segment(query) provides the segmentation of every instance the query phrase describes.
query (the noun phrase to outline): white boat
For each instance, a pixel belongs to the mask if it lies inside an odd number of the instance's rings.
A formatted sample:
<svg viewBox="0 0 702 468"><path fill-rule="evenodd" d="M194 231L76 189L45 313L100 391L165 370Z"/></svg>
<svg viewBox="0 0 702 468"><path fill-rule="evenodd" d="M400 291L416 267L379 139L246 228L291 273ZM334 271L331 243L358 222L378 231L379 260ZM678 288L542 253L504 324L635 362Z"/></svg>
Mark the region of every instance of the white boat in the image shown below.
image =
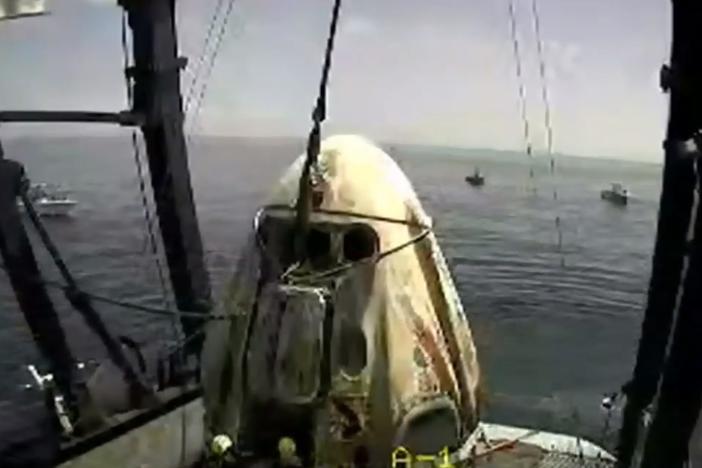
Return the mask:
<svg viewBox="0 0 702 468"><path fill-rule="evenodd" d="M45 183L32 184L28 191L28 195L31 202L37 213L41 216L49 216L54 217L68 216L75 207L78 202L70 197L67 191L63 190L58 186ZM18 201L18 206L24 210L24 205L22 201Z"/></svg>
<svg viewBox="0 0 702 468"><path fill-rule="evenodd" d="M620 183L612 183L610 189L606 189L601 191L601 199L609 201L616 204L623 205L627 205L629 196L629 191Z"/></svg>
<svg viewBox="0 0 702 468"><path fill-rule="evenodd" d="M6 0L0 3L0 20L4 20L15 19L23 17L32 16L43 15L48 13L45 4L45 0Z"/></svg>

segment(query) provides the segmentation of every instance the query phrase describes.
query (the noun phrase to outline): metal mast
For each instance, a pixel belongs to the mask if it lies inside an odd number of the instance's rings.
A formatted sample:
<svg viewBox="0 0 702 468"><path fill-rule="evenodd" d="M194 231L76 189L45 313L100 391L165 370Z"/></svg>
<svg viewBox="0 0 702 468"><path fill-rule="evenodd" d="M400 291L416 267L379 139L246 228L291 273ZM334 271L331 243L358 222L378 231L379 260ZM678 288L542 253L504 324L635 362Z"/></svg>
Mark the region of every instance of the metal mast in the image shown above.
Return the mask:
<svg viewBox="0 0 702 468"><path fill-rule="evenodd" d="M132 34L134 66L125 71L134 84L134 107L131 112L143 116L141 128L146 144L153 193L176 303L179 310L208 313L211 306L211 288L204 260L203 247L193 198L183 126L182 97L180 91L180 72L187 60L178 57L174 0L120 0L120 5L126 10ZM190 317L180 317L185 337L190 339L202 324L202 320ZM188 352L199 353L201 340L188 340Z"/></svg>
<svg viewBox="0 0 702 468"><path fill-rule="evenodd" d="M192 339L204 321L210 308L211 295L209 279L204 263L202 242L193 199L183 127L183 118L180 89L180 71L187 61L177 56L174 0L121 0L120 4L126 11L133 38L133 66L124 71L134 88L133 108L123 112L46 111L0 111L0 122L84 122L140 126L146 143L153 192L177 307L191 313L181 317L181 324L186 337L189 354L198 354L202 340ZM0 153L0 208L0 252L22 311L62 393L72 402L74 381L72 369L74 360L65 338L65 334L44 286L29 240L22 224L16 201L23 194L24 172L19 163L3 159ZM89 325L101 338L110 352L110 356L124 370L131 381L143 388L143 384L130 368L114 339L104 326L85 295L70 280L66 290L71 303L84 314ZM42 232L41 223L33 217L32 221L43 235L42 240L58 262L62 263L46 232ZM29 12L12 7L1 19L13 18ZM202 312L203 318L193 316L192 312ZM72 279L64 264L65 277Z"/></svg>
<svg viewBox="0 0 702 468"><path fill-rule="evenodd" d="M680 467L687 458L687 444L699 412L702 392L702 342L697 335L702 325L700 312L702 260L702 214L698 206L696 216L692 217L695 186L697 182L696 167L700 158L702 118L702 36L699 32L702 16L701 4L693 0L673 0L673 35L670 66L663 66L661 73L662 89L670 92L669 119L665 144L665 159L656 242L647 304L633 379L624 388L627 400L618 448L618 467L625 468L630 466L640 430L642 411L652 403L663 374L663 382L658 400L658 408L646 442L643 467ZM666 352L677 307L677 320L668 358ZM694 239L687 243L691 220L695 220ZM683 267L687 253L687 268Z"/></svg>

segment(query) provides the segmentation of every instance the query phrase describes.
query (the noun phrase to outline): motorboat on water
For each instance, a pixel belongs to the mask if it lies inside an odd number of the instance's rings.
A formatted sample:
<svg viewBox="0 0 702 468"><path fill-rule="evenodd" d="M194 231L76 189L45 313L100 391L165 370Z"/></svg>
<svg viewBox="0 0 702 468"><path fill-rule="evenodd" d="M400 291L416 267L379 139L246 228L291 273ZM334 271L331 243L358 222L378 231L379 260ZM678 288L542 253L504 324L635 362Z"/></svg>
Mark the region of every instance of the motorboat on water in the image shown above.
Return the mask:
<svg viewBox="0 0 702 468"><path fill-rule="evenodd" d="M480 187L484 185L485 179L484 175L480 172L479 168L476 168L473 174L465 177L465 181L472 186Z"/></svg>
<svg viewBox="0 0 702 468"><path fill-rule="evenodd" d="M57 185L45 183L37 183L31 185L27 193L32 205L40 216L57 217L68 216L78 203L75 199L71 198L68 192ZM21 200L17 202L21 209L24 209L24 204Z"/></svg>
<svg viewBox="0 0 702 468"><path fill-rule="evenodd" d="M622 205L628 205L628 200L630 195L628 190L620 183L612 183L610 188L601 191L601 199L609 201L615 204Z"/></svg>

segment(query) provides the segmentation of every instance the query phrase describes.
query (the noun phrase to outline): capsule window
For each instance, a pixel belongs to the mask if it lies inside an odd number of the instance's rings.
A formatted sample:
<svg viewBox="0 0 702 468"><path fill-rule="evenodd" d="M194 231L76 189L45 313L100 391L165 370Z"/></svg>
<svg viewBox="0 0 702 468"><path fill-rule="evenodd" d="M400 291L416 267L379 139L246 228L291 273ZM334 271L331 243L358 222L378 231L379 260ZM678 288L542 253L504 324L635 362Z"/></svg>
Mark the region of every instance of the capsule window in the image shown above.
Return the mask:
<svg viewBox="0 0 702 468"><path fill-rule="evenodd" d="M373 257L377 253L379 246L379 239L374 229L367 225L363 224L356 224L347 230L343 237L343 253L345 260L353 262L359 261Z"/></svg>
<svg viewBox="0 0 702 468"><path fill-rule="evenodd" d="M314 228L313 228L309 230L306 241L306 251L309 259L314 263L322 261L329 258L331 247L331 236L329 232Z"/></svg>
<svg viewBox="0 0 702 468"><path fill-rule="evenodd" d="M290 221L286 220L269 217L265 217L260 225L258 235L266 251L284 267L292 263L294 256L294 247L293 230Z"/></svg>

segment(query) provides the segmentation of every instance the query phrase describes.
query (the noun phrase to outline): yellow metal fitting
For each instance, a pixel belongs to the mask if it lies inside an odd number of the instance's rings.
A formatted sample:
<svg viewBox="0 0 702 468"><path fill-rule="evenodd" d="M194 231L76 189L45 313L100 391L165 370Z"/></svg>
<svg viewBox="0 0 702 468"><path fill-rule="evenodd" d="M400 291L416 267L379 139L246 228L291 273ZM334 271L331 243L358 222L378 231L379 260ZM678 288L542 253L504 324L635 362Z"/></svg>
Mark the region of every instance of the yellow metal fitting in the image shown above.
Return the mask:
<svg viewBox="0 0 702 468"><path fill-rule="evenodd" d="M289 437L282 437L278 443L278 449L280 461L282 464L290 466L300 466L300 461L296 454L296 450L297 450L295 441Z"/></svg>
<svg viewBox="0 0 702 468"><path fill-rule="evenodd" d="M222 456L233 446L233 442L229 436L225 434L219 434L212 439L211 445L211 449L212 453L218 456Z"/></svg>

